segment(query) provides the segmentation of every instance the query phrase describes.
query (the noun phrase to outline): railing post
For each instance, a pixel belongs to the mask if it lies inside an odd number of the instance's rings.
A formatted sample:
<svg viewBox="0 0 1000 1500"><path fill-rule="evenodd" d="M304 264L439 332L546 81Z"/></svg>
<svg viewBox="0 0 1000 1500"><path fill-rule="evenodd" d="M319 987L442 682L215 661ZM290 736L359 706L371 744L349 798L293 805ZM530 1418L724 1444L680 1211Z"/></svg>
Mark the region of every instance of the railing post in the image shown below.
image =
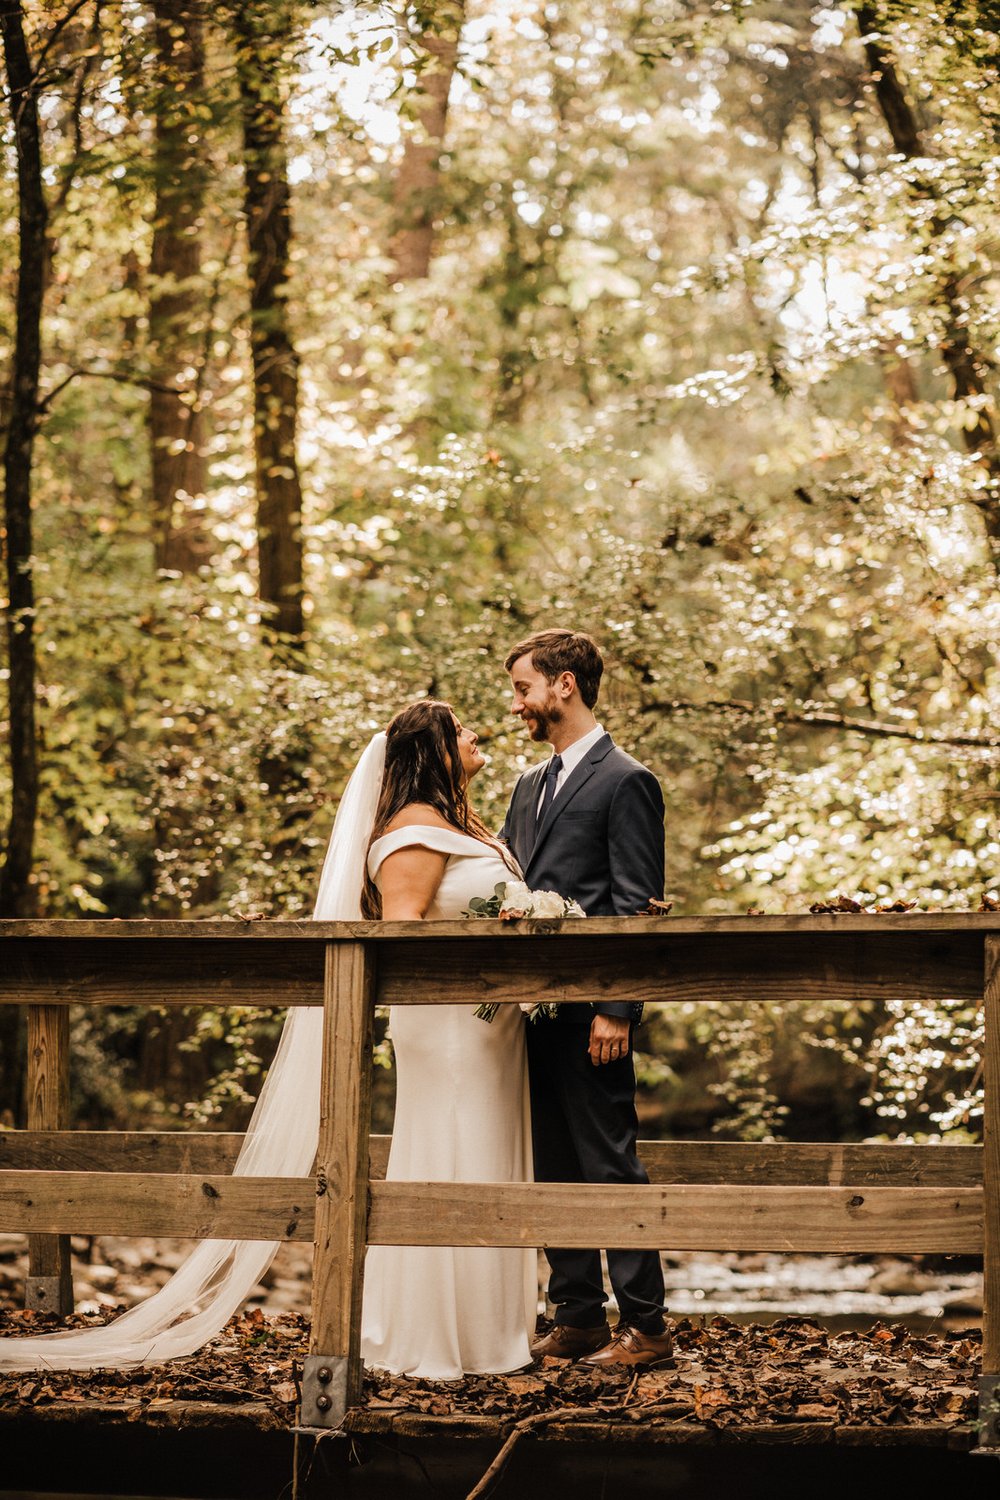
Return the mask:
<svg viewBox="0 0 1000 1500"><path fill-rule="evenodd" d="M310 1351L304 1363L300 1420L302 1428L331 1429L339 1424L347 1407L361 1399L360 1321L367 1225L372 1036L374 1001L375 945L358 942L330 942L326 950L320 1137L317 1158L317 1196Z"/></svg>
<svg viewBox="0 0 1000 1500"><path fill-rule="evenodd" d="M27 1005L27 1127L29 1131L64 1130L69 1127L69 1008L61 1005ZM28 1238L28 1273L25 1286L25 1306L30 1310L52 1312L65 1316L74 1309L69 1236L31 1233Z"/></svg>
<svg viewBox="0 0 1000 1500"><path fill-rule="evenodd" d="M983 1209L984 1215L982 1370L979 1397L979 1450L1000 1450L1000 1281L1000 938L986 936L985 943L983 1073L984 1095Z"/></svg>

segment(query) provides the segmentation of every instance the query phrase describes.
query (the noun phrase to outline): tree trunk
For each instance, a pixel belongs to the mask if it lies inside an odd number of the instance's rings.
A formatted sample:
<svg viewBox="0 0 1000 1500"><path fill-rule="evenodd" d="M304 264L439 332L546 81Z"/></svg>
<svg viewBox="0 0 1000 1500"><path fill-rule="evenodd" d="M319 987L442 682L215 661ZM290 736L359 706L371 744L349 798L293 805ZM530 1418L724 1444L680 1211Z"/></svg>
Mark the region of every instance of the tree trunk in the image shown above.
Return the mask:
<svg viewBox="0 0 1000 1500"><path fill-rule="evenodd" d="M526 341L521 325L523 310L530 302L525 293L525 283L528 273L520 248L517 216L513 201L507 193L504 200L503 211L507 231L502 278L502 288L498 301L498 313L500 324L500 343L498 355L498 382L493 407L493 420L501 426L516 427L520 423L527 394L526 381L531 362L526 347Z"/></svg>
<svg viewBox="0 0 1000 1500"><path fill-rule="evenodd" d="M970 400L977 419L972 427L963 427L963 441L968 451L982 458L992 480L978 505L997 565L1000 569L1000 460L995 423L987 402L983 360L968 339L968 312L962 289L956 278L948 276L938 289L938 298L945 325L939 350L951 377L954 397L958 400ZM920 125L880 34L879 18L875 6L863 3L857 7L857 18L877 99L896 152L907 160L932 154L924 144ZM945 231L950 214L947 203L941 202L941 212L931 219L931 232L935 237ZM916 183L914 194L936 202L939 194L928 185Z"/></svg>
<svg viewBox="0 0 1000 1500"><path fill-rule="evenodd" d="M304 630L303 601L302 497L296 454L298 403L298 372L287 307L291 227L287 159L283 136L285 111L284 54L288 39L289 13L284 5L267 6L256 0L232 8L243 129L245 198L249 255L259 573L261 602L271 607L270 628L293 644L300 642Z"/></svg>
<svg viewBox="0 0 1000 1500"><path fill-rule="evenodd" d="M156 69L155 110L155 199L149 307L150 363L153 379L148 410L155 568L188 574L208 560L210 546L199 507L205 490L204 424L197 387L197 372L204 359L198 336L204 310L199 283L201 265L200 234L205 208L206 174L203 152L204 54L201 0L153 0Z"/></svg>
<svg viewBox="0 0 1000 1500"><path fill-rule="evenodd" d="M29 916L36 905L31 881L38 798L38 768L35 715L36 675L31 497L33 444L38 420L38 391L41 355L41 323L45 273L47 212L43 188L36 83L25 39L23 7L19 0L8 0L0 9L8 97L15 137L18 178L19 244L15 347L4 458L9 679L10 760L12 795L5 860L0 873L0 916Z"/></svg>
<svg viewBox="0 0 1000 1500"><path fill-rule="evenodd" d="M449 96L457 58L458 45L465 14L465 0L441 0L438 4L417 6L419 34L412 43L416 51L423 54L418 79L404 110L415 123L406 136L403 155L393 186L394 231L390 243L397 281L408 281L426 278L431 264L436 215L439 210L441 177L440 158L446 125Z"/></svg>
<svg viewBox="0 0 1000 1500"><path fill-rule="evenodd" d="M909 159L922 154L919 125L894 66L885 49L879 34L879 20L873 5L862 4L857 7L856 16L877 100L893 141L895 151Z"/></svg>
<svg viewBox="0 0 1000 1500"><path fill-rule="evenodd" d="M907 358L901 357L893 351L887 350L883 357L883 367L886 390L892 406L890 425L892 442L895 447L905 447L912 441L913 431L906 419L906 411L917 404L920 398L916 375L912 362Z"/></svg>

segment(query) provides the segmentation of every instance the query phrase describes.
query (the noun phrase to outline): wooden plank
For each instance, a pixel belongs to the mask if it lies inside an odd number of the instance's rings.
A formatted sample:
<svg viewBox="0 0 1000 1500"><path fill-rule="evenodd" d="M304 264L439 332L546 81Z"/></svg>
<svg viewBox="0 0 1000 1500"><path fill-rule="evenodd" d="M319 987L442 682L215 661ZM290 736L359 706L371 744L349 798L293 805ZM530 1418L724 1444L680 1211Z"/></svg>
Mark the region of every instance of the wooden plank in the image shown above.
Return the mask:
<svg viewBox="0 0 1000 1500"><path fill-rule="evenodd" d="M982 1192L972 1188L810 1188L678 1185L641 1187L546 1184L479 1184L372 1182L368 1243L547 1245L585 1246L592 1243L672 1249L981 1254L983 1249ZM0 1232L80 1233L278 1240L314 1238L314 1180L190 1175L170 1177L123 1173L0 1172ZM331 1300L349 1339L347 1296L335 1282L320 1334L332 1338ZM340 1213L341 1224L359 1216Z"/></svg>
<svg viewBox="0 0 1000 1500"><path fill-rule="evenodd" d="M973 936L1000 935L1000 912L912 912L904 914L870 914L866 913L684 916L648 917L592 917L585 919L525 919L513 923L479 919L452 919L448 921L341 924L328 936L349 936L387 941L420 941L425 934L434 937L470 937L474 941L492 941L499 938L512 944L539 935L576 935L586 940L609 936L639 940L686 935L713 939L719 936L758 936L836 934L903 935L917 939L923 936L969 935Z"/></svg>
<svg viewBox="0 0 1000 1500"><path fill-rule="evenodd" d="M41 1002L50 1004L139 1005L279 1006L322 1003L323 949L319 945L277 940L268 944L238 943L212 938L193 944L187 940L166 941L146 935L127 942L99 937L84 941L59 935L43 942L12 937L3 944L0 974L0 1003Z"/></svg>
<svg viewBox="0 0 1000 1500"><path fill-rule="evenodd" d="M788 1142L762 1143L640 1140L639 1155L654 1183L828 1186L849 1185L976 1187L982 1184L982 1147L971 1145L930 1145ZM244 1137L237 1133L210 1132L82 1131L52 1132L0 1131L0 1170L76 1170L223 1174L231 1170ZM384 1179L391 1136L371 1135L369 1141L370 1177Z"/></svg>
<svg viewBox="0 0 1000 1500"><path fill-rule="evenodd" d="M354 1404L361 1396L360 1322L365 1244L370 1116L372 1027L375 978L374 954L369 944L331 944L327 951L320 1134L317 1155L317 1194L310 1354L346 1361L346 1405ZM331 1416L338 1421L343 1411Z"/></svg>
<svg viewBox="0 0 1000 1500"><path fill-rule="evenodd" d="M911 912L903 914L820 914L730 915L568 919L560 924L548 919L510 923L463 919L429 922L319 922L310 920L162 919L148 920L0 919L0 942L13 939L81 941L97 938L113 941L155 938L199 942L213 940L264 945L279 940L323 947L328 941L391 940L420 940L430 929L434 936L468 936L471 927L475 939L491 941L498 937L513 943L527 936L559 930L595 937L618 933L633 938L674 934L742 934L753 932L768 935L846 932L929 934L963 933L1000 935L1000 912Z"/></svg>
<svg viewBox="0 0 1000 1500"><path fill-rule="evenodd" d="M637 1149L652 1183L815 1186L978 1187L982 1184L982 1148L978 1146L774 1142L764 1143L639 1140ZM370 1175L373 1180L385 1178L391 1136L370 1136Z"/></svg>
<svg viewBox="0 0 1000 1500"><path fill-rule="evenodd" d="M985 945L983 1074L984 1086L984 1208L985 1221L982 1370L984 1376L1000 1376L1000 939L988 938Z"/></svg>
<svg viewBox="0 0 1000 1500"><path fill-rule="evenodd" d="M56 940L85 941L96 939L120 942L148 939L193 942L214 940L262 943L298 938L323 945L333 937L354 938L354 927L366 924L334 923L315 923L311 919L244 921L232 918L211 919L8 919L0 920L0 942L26 938L35 942Z"/></svg>
<svg viewBox="0 0 1000 1500"><path fill-rule="evenodd" d="M981 1254L983 1245L983 1198L980 1189L831 1188L581 1185L421 1183L372 1182L368 1237L370 1244L431 1244L643 1248L685 1250L862 1253L924 1253Z"/></svg>
<svg viewBox="0 0 1000 1500"><path fill-rule="evenodd" d="M202 1174L169 1177L129 1173L33 1172L0 1172L0 1232L24 1232L170 1236L272 1241L313 1239L315 1187L314 1179L213 1176Z"/></svg>
<svg viewBox="0 0 1000 1500"><path fill-rule="evenodd" d="M272 1005L319 1003L324 930L340 935L356 929L378 934L381 1000L397 1003L453 1003L471 999L559 999L568 1003L628 994L637 999L701 1000L721 996L751 1000L980 997L983 927L972 913L962 924L941 927L892 917L845 922L832 919L592 919L585 922L502 924L478 921L393 924L6 923L0 979L0 1003ZM263 939L262 927L281 929Z"/></svg>
<svg viewBox="0 0 1000 1500"><path fill-rule="evenodd" d="M781 1446L949 1448L967 1450L975 1440L970 1425L947 1426L943 1422L893 1426L847 1426L834 1421L742 1423L722 1427L667 1418L654 1412L628 1422L610 1413L602 1419L596 1416L549 1422L539 1426L532 1435L532 1443L566 1443L598 1441L631 1447L654 1445L712 1447ZM499 1443L509 1436L514 1422L510 1416L478 1416L466 1412L437 1416L409 1410L374 1409L362 1406L347 1413L342 1430L357 1435L387 1435L455 1440L489 1438Z"/></svg>
<svg viewBox="0 0 1000 1500"><path fill-rule="evenodd" d="M9 1454L12 1443L26 1444L24 1428L30 1424L34 1439L71 1452L62 1462L80 1464L73 1472L75 1481L83 1478L80 1469L89 1476L87 1461L79 1458L81 1447L86 1451L93 1439L64 1429L100 1426L103 1443L112 1447L107 1428L128 1426L132 1437L141 1443L151 1428L171 1433L166 1441L175 1446L180 1428L186 1435L196 1428L212 1440L218 1453L226 1442L236 1443L247 1435L288 1432L288 1414L272 1400L250 1399L220 1401L158 1397L154 1403L126 1393L135 1388L123 1383L119 1400L94 1400L77 1388L76 1399L47 1399L32 1403L16 1401L0 1407L0 1442L5 1458L4 1478L10 1480ZM107 1471L110 1475L115 1458L120 1473L139 1465L144 1459L127 1457L120 1450L108 1455ZM41 1493L19 1490L1 1492L7 1500L43 1500ZM157 1485L163 1485L157 1454L146 1448L144 1474L155 1464ZM241 1494L261 1495L269 1492L252 1483L240 1489ZM249 1460L244 1449L240 1450L241 1473L246 1473ZM224 1377L220 1376L216 1391L225 1390ZM96 1493L109 1500L106 1488ZM36 1475L42 1469L41 1460L35 1466ZM44 1500L56 1500L55 1494L49 1493Z"/></svg>
<svg viewBox="0 0 1000 1500"><path fill-rule="evenodd" d="M68 1010L54 1005L29 1005L27 1012L27 1123L30 1130L65 1130L70 1121L69 1064L70 1047ZM28 1310L53 1312L65 1317L74 1310L70 1244L68 1236L32 1234L28 1243L28 1270L25 1283L25 1306Z"/></svg>
<svg viewBox="0 0 1000 1500"><path fill-rule="evenodd" d="M776 1142L763 1143L640 1140L638 1152L652 1183L788 1186L980 1187L982 1183L982 1147L975 1146ZM372 1180L384 1179L391 1136L370 1137L370 1173Z"/></svg>
<svg viewBox="0 0 1000 1500"><path fill-rule="evenodd" d="M646 1002L727 1000L789 1002L882 999L980 998L982 987L982 938L976 935L948 933L936 936L896 933L867 934L846 930L831 934L788 934L779 942L762 942L758 933L730 936L723 942L682 934L660 935L622 948L620 937L587 940L528 938L512 945L501 940L489 945L468 937L380 944L378 1000L381 1004L477 1004L489 1000L574 1003L629 999Z"/></svg>
<svg viewBox="0 0 1000 1500"><path fill-rule="evenodd" d="M231 1171L245 1136L239 1133L172 1131L40 1131L0 1130L0 1170L75 1171L224 1174Z"/></svg>
<svg viewBox="0 0 1000 1500"><path fill-rule="evenodd" d="M810 1143L788 1142L764 1143L661 1141L639 1141L639 1153L653 1183L730 1184L777 1186L981 1187L982 1180L982 1148L975 1146L926 1145L922 1146L840 1143Z"/></svg>

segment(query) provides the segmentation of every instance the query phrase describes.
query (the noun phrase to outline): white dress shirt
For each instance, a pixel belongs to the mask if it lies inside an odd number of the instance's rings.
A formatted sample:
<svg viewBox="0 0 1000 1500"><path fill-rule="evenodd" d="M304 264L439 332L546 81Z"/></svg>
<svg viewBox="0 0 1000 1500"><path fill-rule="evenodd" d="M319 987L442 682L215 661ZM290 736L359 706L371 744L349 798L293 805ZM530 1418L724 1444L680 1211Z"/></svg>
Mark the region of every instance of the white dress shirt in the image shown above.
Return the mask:
<svg viewBox="0 0 1000 1500"><path fill-rule="evenodd" d="M556 781L555 797L557 797L568 777L589 752L605 734L604 727L598 724L593 729L560 752L562 761L562 766ZM536 807L536 817L544 794L544 778Z"/></svg>

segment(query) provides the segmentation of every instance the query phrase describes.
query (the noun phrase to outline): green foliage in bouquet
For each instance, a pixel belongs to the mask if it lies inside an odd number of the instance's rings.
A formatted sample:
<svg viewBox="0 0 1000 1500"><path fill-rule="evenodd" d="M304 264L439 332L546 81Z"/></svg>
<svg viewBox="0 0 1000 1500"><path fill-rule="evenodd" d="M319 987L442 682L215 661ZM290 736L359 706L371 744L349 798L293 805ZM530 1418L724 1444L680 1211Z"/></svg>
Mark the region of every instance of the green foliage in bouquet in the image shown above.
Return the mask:
<svg viewBox="0 0 1000 1500"><path fill-rule="evenodd" d="M499 918L505 897L506 882L498 882L494 889L493 895L487 898L481 897L475 897L471 898L465 914L476 918Z"/></svg>

